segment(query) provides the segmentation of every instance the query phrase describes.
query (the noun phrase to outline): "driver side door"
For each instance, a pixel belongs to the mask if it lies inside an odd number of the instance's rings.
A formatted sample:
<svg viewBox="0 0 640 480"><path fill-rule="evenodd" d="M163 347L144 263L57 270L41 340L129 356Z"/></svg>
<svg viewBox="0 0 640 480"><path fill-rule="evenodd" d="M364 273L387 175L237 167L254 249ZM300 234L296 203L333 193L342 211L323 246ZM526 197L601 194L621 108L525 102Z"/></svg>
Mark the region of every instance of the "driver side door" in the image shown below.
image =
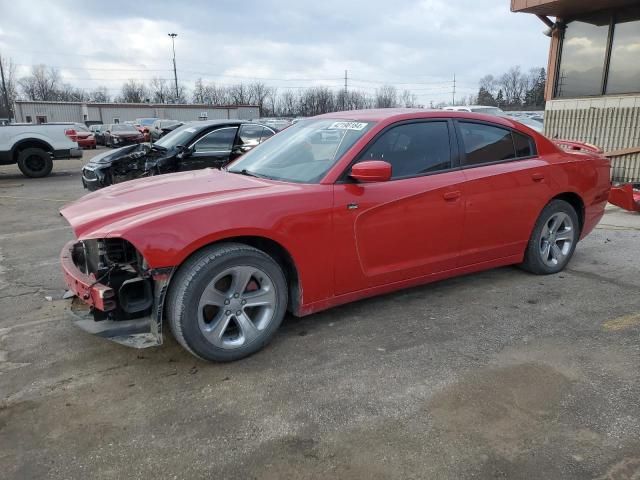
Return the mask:
<svg viewBox="0 0 640 480"><path fill-rule="evenodd" d="M357 161L380 160L390 163L392 167L391 180L375 183L358 183L348 178L334 185L334 282L337 295L425 276L456 268L464 223L464 200L463 193L464 173L457 168L457 143L452 122L438 119L398 124L385 129L358 157Z"/></svg>
<svg viewBox="0 0 640 480"><path fill-rule="evenodd" d="M212 167L219 168L227 164L231 156L232 150L238 129L237 126L219 128L209 132L198 138L190 147L190 153L184 156L179 160L178 167L179 171L194 170Z"/></svg>

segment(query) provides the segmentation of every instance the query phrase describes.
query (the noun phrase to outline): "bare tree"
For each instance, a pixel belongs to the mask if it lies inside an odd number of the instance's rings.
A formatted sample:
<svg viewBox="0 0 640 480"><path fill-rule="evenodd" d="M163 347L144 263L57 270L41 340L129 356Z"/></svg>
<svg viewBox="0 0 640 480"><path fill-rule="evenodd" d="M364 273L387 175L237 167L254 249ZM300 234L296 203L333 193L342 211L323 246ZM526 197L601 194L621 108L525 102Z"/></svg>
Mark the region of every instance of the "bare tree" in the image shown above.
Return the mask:
<svg viewBox="0 0 640 480"><path fill-rule="evenodd" d="M279 97L277 104L278 106L276 110L279 116L296 116L300 114L299 107L299 101L295 93L290 90L285 90Z"/></svg>
<svg viewBox="0 0 640 480"><path fill-rule="evenodd" d="M175 98L175 93L172 88L164 78L154 77L150 83L150 92L152 101L156 103L168 103L174 96Z"/></svg>
<svg viewBox="0 0 640 480"><path fill-rule="evenodd" d="M193 103L198 104L203 104L207 103L206 98L206 88L201 78L200 78L195 81L194 86L192 98Z"/></svg>
<svg viewBox="0 0 640 480"><path fill-rule="evenodd" d="M89 101L99 103L105 103L110 102L111 99L106 86L99 86L92 90L89 94Z"/></svg>
<svg viewBox="0 0 640 480"><path fill-rule="evenodd" d="M13 106L18 95L17 84L15 74L15 65L10 58L4 57L0 57L0 63L1 61L4 75L5 85L8 101L8 105L5 104L4 92L0 90L0 111L4 109L7 116L10 116L13 110Z"/></svg>
<svg viewBox="0 0 640 480"><path fill-rule="evenodd" d="M266 112L265 115L276 115L277 104L278 94L277 87L271 87L267 100L268 107L265 107Z"/></svg>
<svg viewBox="0 0 640 480"><path fill-rule="evenodd" d="M217 106L222 106L232 104L229 88L222 86L217 86L214 84L205 86L205 102Z"/></svg>
<svg viewBox="0 0 640 480"><path fill-rule="evenodd" d="M511 67L511 68L499 78L499 85L503 91L506 103L511 106L519 106L522 104L524 93L526 90L526 78L524 78L519 66Z"/></svg>
<svg viewBox="0 0 640 480"><path fill-rule="evenodd" d="M494 96L497 94L498 86L498 82L493 75L489 74L481 78L479 82L480 89L481 87L492 96Z"/></svg>
<svg viewBox="0 0 640 480"><path fill-rule="evenodd" d="M261 82L255 82L248 85L247 89L248 93L249 102L258 106L261 115L263 115L264 108L266 100L270 96L271 92L271 88L267 86Z"/></svg>
<svg viewBox="0 0 640 480"><path fill-rule="evenodd" d="M42 64L33 66L31 75L22 78L17 82L28 100L52 101L57 100L60 86L60 78L58 70L54 68L49 68L45 65Z"/></svg>
<svg viewBox="0 0 640 480"><path fill-rule="evenodd" d="M417 95L410 91L406 89L402 91L400 102L404 107L409 108L416 108L418 105L418 99Z"/></svg>
<svg viewBox="0 0 640 480"><path fill-rule="evenodd" d="M241 83L228 87L228 94L230 98L233 105L246 105L250 104L250 92L248 87L244 83Z"/></svg>
<svg viewBox="0 0 640 480"><path fill-rule="evenodd" d="M392 108L397 106L397 91L395 87L390 85L384 85L376 90L375 97L375 104L376 108Z"/></svg>
<svg viewBox="0 0 640 480"><path fill-rule="evenodd" d="M63 83L57 90L55 96L55 100L59 101L74 102L82 102L87 100L88 98L83 89L74 87L73 85L67 83Z"/></svg>
<svg viewBox="0 0 640 480"><path fill-rule="evenodd" d="M121 93L118 99L118 101L126 103L144 103L148 98L148 91L145 85L141 82L137 82L131 79L124 83L121 89Z"/></svg>

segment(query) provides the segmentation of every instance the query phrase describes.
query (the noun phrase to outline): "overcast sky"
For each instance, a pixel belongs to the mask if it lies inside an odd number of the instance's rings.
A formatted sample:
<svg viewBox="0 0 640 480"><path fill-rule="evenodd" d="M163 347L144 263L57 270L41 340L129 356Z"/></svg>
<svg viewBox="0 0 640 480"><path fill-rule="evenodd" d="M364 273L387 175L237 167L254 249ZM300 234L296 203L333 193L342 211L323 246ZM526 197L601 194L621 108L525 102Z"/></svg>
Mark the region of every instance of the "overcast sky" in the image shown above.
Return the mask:
<svg viewBox="0 0 640 480"><path fill-rule="evenodd" d="M176 53L179 82L191 88L196 78L225 85L261 79L281 90L321 84L337 88L344 83L344 69L348 70L349 86L373 93L377 86L386 83L413 90L423 104L451 99L452 77L456 75L458 96L476 92L479 78L488 73L500 74L513 65L519 65L525 70L546 65L549 39L541 34L544 26L534 15L510 13L510 0L424 0L368 1L326 0L310 2L291 0L272 1L232 0L175 2L163 1L30 1L0 0L0 54L9 56L18 67L18 76L28 72L31 65L42 63L58 67L66 82L88 89L103 84L115 96L124 80L130 79L147 80L153 77L173 78L169 32L177 32Z"/></svg>

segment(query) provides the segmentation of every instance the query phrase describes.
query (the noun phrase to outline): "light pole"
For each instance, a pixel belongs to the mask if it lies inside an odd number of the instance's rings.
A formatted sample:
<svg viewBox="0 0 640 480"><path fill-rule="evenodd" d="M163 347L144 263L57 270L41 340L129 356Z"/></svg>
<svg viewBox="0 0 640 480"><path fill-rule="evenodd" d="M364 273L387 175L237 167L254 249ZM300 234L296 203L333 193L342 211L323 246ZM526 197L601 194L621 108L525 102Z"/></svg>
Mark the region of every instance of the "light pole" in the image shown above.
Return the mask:
<svg viewBox="0 0 640 480"><path fill-rule="evenodd" d="M178 102L179 96L178 84L177 75L176 65L175 52L175 39L178 35L175 33L169 33L168 36L171 37L172 41L173 59L174 79L175 83L175 95L176 103Z"/></svg>

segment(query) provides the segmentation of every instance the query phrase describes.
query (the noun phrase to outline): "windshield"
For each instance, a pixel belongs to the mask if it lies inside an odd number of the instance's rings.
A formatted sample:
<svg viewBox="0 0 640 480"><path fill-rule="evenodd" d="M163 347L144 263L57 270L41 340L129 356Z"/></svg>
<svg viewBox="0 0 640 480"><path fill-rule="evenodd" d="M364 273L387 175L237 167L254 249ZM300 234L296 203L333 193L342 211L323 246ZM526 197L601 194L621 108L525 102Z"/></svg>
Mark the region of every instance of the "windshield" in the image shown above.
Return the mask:
<svg viewBox="0 0 640 480"><path fill-rule="evenodd" d="M471 111L475 113L482 113L492 115L504 115L504 113L500 108L494 107L481 107L477 108L472 108Z"/></svg>
<svg viewBox="0 0 640 480"><path fill-rule="evenodd" d="M138 131L134 127L130 125L120 124L114 124L111 129L112 131L117 132L125 132L138 133Z"/></svg>
<svg viewBox="0 0 640 480"><path fill-rule="evenodd" d="M195 128L188 124L186 124L178 128L177 128L155 142L153 144L168 149L172 149L179 145L185 146L187 143L193 136L196 132Z"/></svg>
<svg viewBox="0 0 640 480"><path fill-rule="evenodd" d="M155 118L142 118L140 119L136 119L136 123L140 124L142 126L149 126L153 124L157 119Z"/></svg>
<svg viewBox="0 0 640 480"><path fill-rule="evenodd" d="M303 183L315 183L321 180L332 166L337 162L348 149L372 127L374 123L328 119L313 119L298 122L262 143L244 155L229 167L228 171L234 173L243 173L278 180Z"/></svg>

